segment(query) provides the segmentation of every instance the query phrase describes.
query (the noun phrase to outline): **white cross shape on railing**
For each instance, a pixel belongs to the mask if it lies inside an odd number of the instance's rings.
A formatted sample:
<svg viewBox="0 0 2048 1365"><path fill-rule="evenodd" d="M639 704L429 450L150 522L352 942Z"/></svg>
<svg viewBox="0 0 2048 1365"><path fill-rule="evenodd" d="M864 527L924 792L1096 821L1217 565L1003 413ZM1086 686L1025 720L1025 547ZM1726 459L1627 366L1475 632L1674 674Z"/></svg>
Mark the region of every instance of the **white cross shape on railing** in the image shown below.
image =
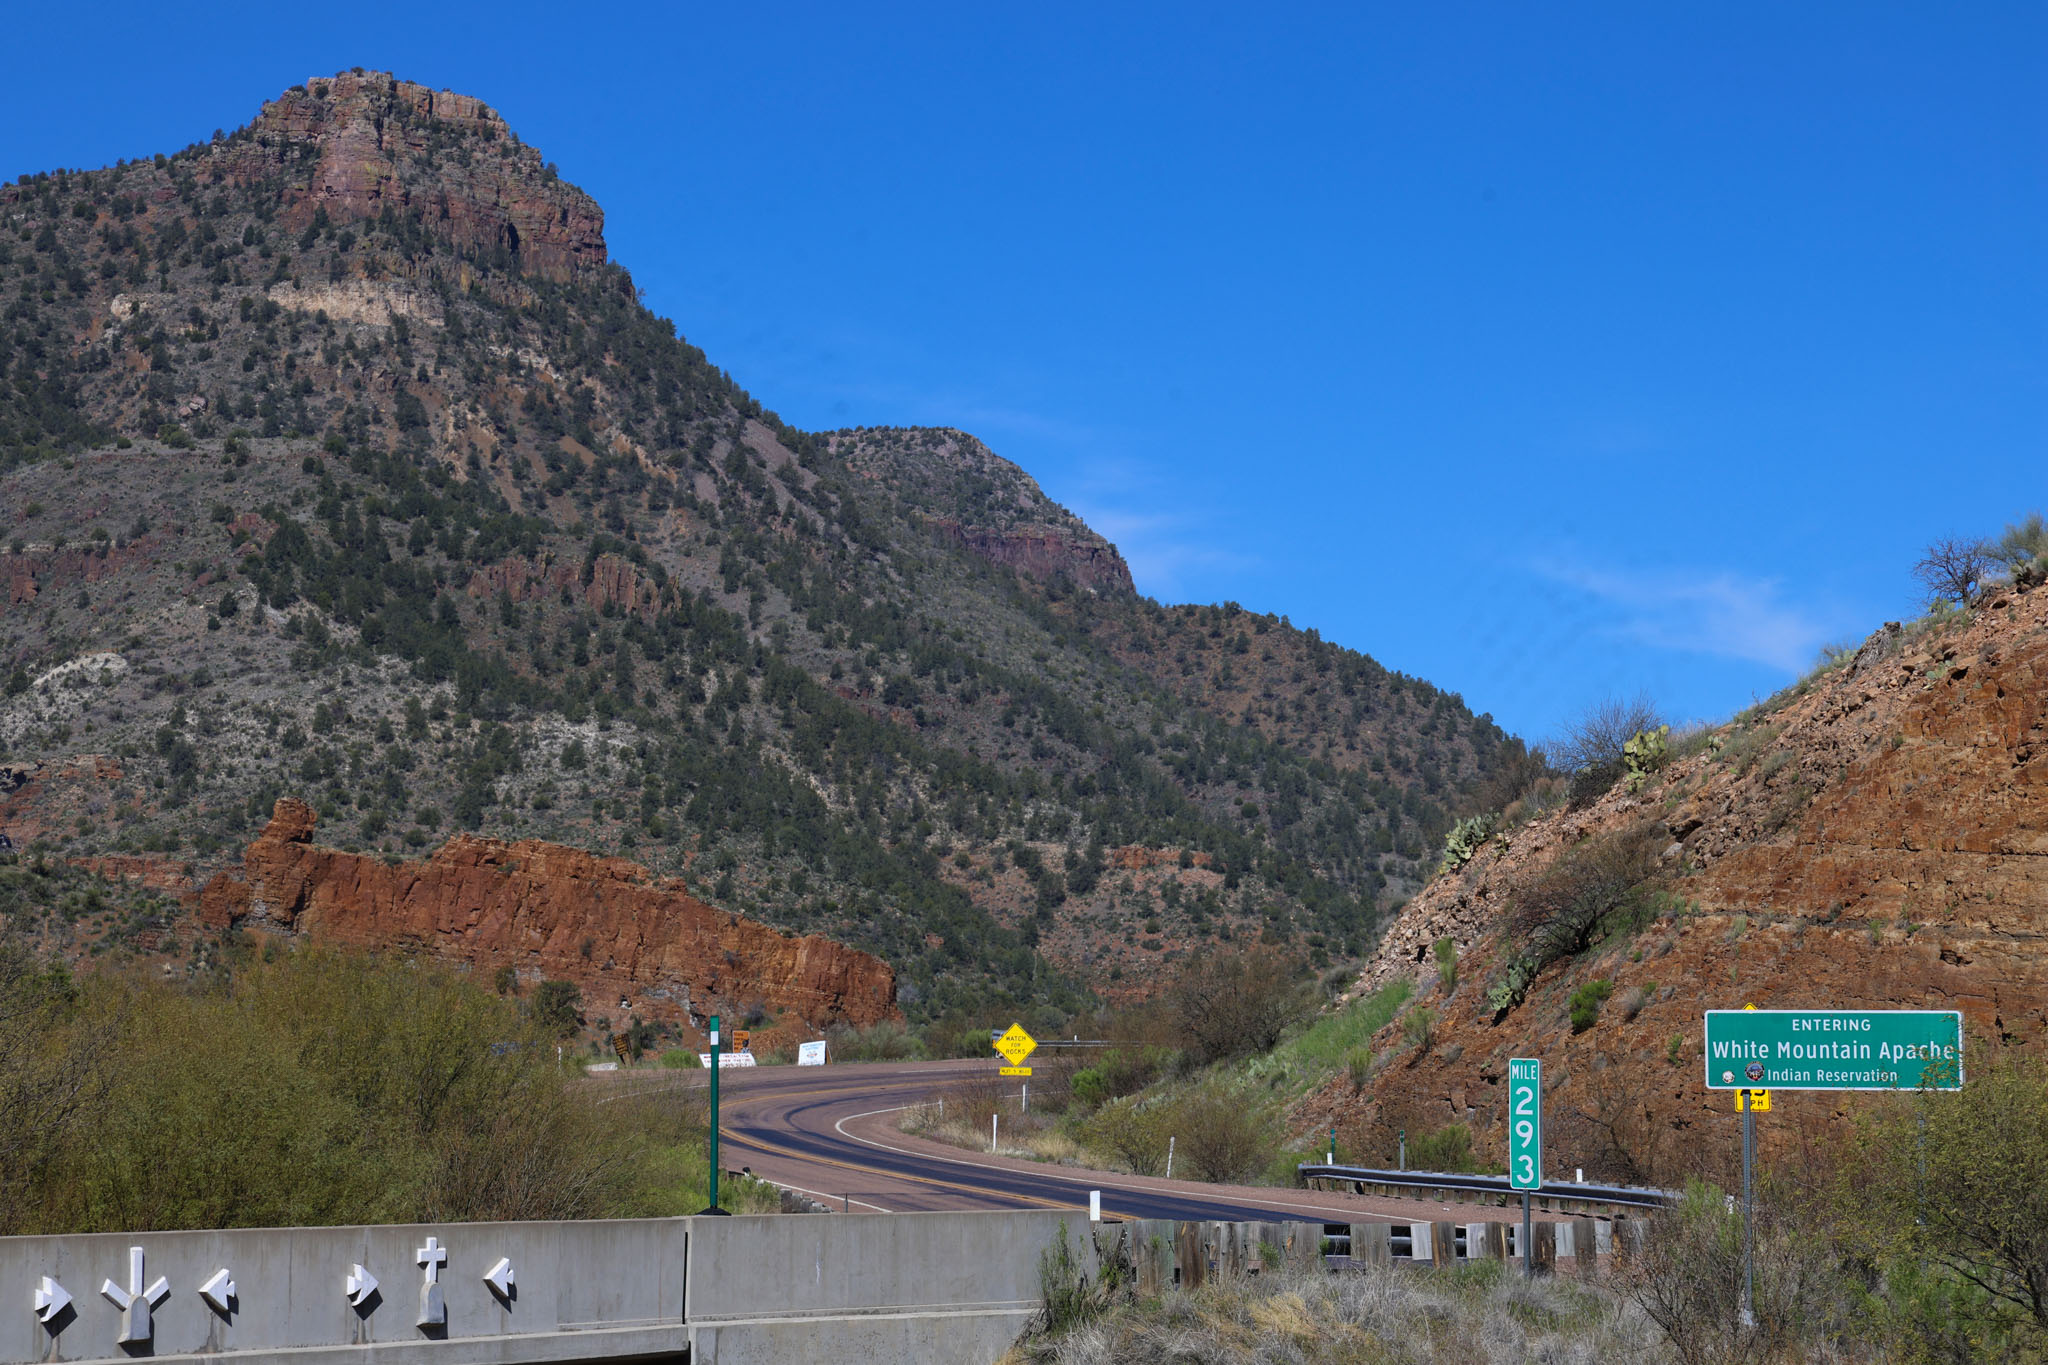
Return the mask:
<svg viewBox="0 0 2048 1365"><path fill-rule="evenodd" d="M439 1245L436 1237L429 1236L424 1247L418 1249L417 1262L424 1268L425 1276L421 1287L419 1312L417 1323L420 1327L446 1326L446 1311L443 1291L438 1281L438 1269L448 1261L447 1249Z"/></svg>

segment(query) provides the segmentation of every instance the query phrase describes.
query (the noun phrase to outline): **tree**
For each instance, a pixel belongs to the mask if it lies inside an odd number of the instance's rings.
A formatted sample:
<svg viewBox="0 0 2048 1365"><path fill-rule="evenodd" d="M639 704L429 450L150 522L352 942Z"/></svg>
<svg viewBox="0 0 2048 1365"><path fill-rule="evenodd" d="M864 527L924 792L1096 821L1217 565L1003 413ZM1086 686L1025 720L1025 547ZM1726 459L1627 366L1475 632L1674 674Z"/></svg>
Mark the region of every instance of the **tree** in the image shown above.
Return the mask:
<svg viewBox="0 0 2048 1365"><path fill-rule="evenodd" d="M1964 607L1971 601L1995 562L1990 549L1983 540L1946 537L1931 544L1913 569L1914 577L1924 586L1929 604L1946 601Z"/></svg>
<svg viewBox="0 0 2048 1365"><path fill-rule="evenodd" d="M2036 1333L2048 1334L2048 1061L2035 1057L2000 1056L1973 1069L1961 1091L1938 1093L1925 1091L1874 1116L1863 1128L1866 1162L1859 1164L1858 1206L1879 1224L1903 1262L1940 1266L2030 1320Z"/></svg>
<svg viewBox="0 0 2048 1365"><path fill-rule="evenodd" d="M1167 1001L1187 1054L1200 1065L1267 1051L1277 1043L1286 1026L1310 1010L1308 991L1298 961L1267 948L1233 951L1212 948L1188 960L1167 991Z"/></svg>
<svg viewBox="0 0 2048 1365"><path fill-rule="evenodd" d="M578 1024L581 1001L580 987L571 981L550 979L543 982L533 995L533 1015L536 1025L558 1037L566 1036L574 1031Z"/></svg>
<svg viewBox="0 0 2048 1365"><path fill-rule="evenodd" d="M1622 772L1622 747L1643 731L1654 731L1664 720L1657 713L1657 704L1640 692L1631 698L1611 697L1586 707L1576 719L1565 723L1565 731L1550 747L1557 765L1570 774L1581 772L1608 772L1610 785Z"/></svg>

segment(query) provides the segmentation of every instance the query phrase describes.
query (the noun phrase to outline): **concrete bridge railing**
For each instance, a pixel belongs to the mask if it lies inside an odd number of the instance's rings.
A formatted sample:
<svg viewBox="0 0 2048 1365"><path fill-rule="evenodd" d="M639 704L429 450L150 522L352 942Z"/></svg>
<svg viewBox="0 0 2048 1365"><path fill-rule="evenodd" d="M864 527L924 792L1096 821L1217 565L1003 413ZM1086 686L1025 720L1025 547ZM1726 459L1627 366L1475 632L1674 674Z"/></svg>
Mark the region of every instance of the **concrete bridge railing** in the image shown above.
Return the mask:
<svg viewBox="0 0 2048 1365"><path fill-rule="evenodd" d="M1198 1285L1212 1278L1374 1263L1439 1264L1516 1255L1520 1228L1499 1223L1240 1223L1139 1220L1090 1226L1082 1212L872 1214L276 1229L0 1238L0 1362L285 1359L296 1365L515 1365L522 1362L689 1361L696 1365L790 1365L822 1359L968 1365L998 1360L1041 1306L1040 1256L1064 1235L1079 1273L1094 1276L1106 1256L1128 1263L1142 1294ZM1641 1219L1538 1223L1532 1249L1538 1266L1584 1273L1633 1249Z"/></svg>
<svg viewBox="0 0 2048 1365"><path fill-rule="evenodd" d="M1033 1213L749 1217L277 1229L3 1238L0 1247L0 1362L288 1357L295 1365L495 1365L514 1362L679 1360L725 1365L828 1359L954 1362L998 1358L1039 1305L1039 1256L1066 1222L1085 1241L1085 1214Z"/></svg>

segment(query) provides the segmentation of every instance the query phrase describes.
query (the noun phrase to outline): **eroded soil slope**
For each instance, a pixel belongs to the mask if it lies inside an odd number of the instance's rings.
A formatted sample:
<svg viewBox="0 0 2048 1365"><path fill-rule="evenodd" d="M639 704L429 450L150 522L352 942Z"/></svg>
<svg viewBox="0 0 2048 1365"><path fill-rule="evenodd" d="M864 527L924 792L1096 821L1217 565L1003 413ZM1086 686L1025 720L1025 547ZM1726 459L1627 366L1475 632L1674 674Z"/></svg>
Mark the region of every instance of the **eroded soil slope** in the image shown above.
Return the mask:
<svg viewBox="0 0 2048 1365"><path fill-rule="evenodd" d="M1438 876L1399 916L1359 984L1366 989L1412 974L1419 1007L1435 1011L1429 1038L1397 1023L1375 1040L1382 1060L1366 1085L1337 1084L1310 1102L1313 1115L1349 1124L1363 1150L1405 1127L1412 1136L1464 1121L1481 1153L1497 1160L1504 1140L1501 1081L1510 1054L1545 1058L1556 1169L1582 1165L1610 1176L1660 1180L1727 1165L1734 1150L1729 1097L1708 1095L1701 1082L1701 1010L1730 1007L1961 1008L1974 1051L2039 1042L2048 1032L2048 812L2044 801L2043 726L2048 717L2048 592L2004 592L1965 616L1880 629L1849 660L1741 716L1631 794L1623 781L1589 808L1561 812L1490 840L1463 869ZM1526 943L1513 911L1562 851L1644 825L1661 851L1651 914L1539 973L1521 1004L1500 1012L1487 995ZM1786 1093L1763 1126L1766 1154L1821 1136L1857 1102L1850 1097ZM1574 1034L1566 1003L1575 989L1605 979L1613 990L1590 1029ZM1444 990L1433 945L1447 937L1458 946L1457 981Z"/></svg>

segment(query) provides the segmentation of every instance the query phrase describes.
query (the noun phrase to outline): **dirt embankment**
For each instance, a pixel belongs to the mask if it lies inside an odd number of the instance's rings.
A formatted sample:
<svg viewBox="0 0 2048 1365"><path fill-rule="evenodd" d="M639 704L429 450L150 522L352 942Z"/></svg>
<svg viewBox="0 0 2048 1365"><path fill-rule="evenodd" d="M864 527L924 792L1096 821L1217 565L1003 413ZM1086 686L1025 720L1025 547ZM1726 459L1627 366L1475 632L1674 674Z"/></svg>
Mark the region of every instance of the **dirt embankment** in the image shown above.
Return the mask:
<svg viewBox="0 0 2048 1365"><path fill-rule="evenodd" d="M1621 783L1589 808L1558 813L1489 841L1463 869L1438 877L1404 909L1359 983L1365 989L1408 975L1436 1022L1424 1047L1397 1023L1374 1041L1387 1058L1362 1088L1342 1080L1311 1099L1308 1117L1350 1126L1365 1147L1405 1127L1412 1136L1458 1121L1470 1125L1478 1152L1498 1160L1504 1140L1502 1082L1510 1055L1545 1058L1555 1163L1652 1181L1724 1166L1732 1132L1729 1097L1706 1093L1701 1078L1702 1010L1727 1007L1960 1008L1976 1050L2041 1043L2048 1031L2048 591L2007 592L1946 625L1885 626L1845 663L1714 733L1705 749L1669 764L1634 794ZM1512 927L1512 908L1563 851L1636 827L1653 834L1667 896L1646 927L1544 968L1518 1006L1499 1012L1486 994L1525 944ZM1766 1155L1821 1137L1856 1102L1848 1096L1785 1093L1763 1130ZM1603 979L1613 988L1594 1025L1574 1033L1566 1004L1574 989ZM1445 937L1457 944L1457 982L1443 991L1432 945Z"/></svg>

